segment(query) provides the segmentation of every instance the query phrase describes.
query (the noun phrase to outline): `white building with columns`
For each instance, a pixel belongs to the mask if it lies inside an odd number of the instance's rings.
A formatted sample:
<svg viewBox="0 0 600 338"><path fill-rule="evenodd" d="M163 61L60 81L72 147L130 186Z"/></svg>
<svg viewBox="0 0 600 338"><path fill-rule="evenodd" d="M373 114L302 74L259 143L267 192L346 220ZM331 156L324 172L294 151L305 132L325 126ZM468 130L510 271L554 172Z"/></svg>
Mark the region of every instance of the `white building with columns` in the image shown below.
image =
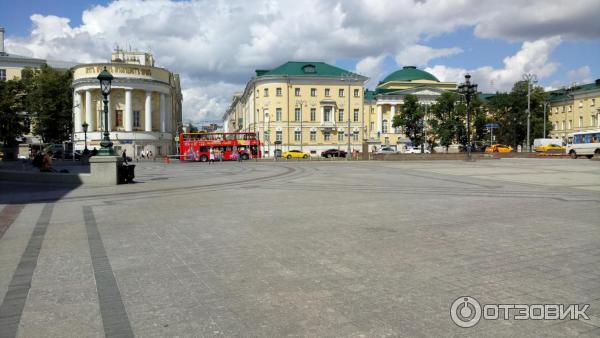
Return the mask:
<svg viewBox="0 0 600 338"><path fill-rule="evenodd" d="M124 149L130 157L138 157L144 149L156 155L176 154L175 139L182 120L182 98L179 75L171 73L166 69L154 66L154 60L151 54L139 52L125 52L118 49L113 52L110 63L83 64L73 67L74 112L73 110L75 150L83 150L85 146L85 135L82 124L88 123L87 142L88 149L100 149L104 119L103 114L103 100L97 76L105 67L113 76L111 93L109 99L108 129L116 152L121 153Z"/></svg>

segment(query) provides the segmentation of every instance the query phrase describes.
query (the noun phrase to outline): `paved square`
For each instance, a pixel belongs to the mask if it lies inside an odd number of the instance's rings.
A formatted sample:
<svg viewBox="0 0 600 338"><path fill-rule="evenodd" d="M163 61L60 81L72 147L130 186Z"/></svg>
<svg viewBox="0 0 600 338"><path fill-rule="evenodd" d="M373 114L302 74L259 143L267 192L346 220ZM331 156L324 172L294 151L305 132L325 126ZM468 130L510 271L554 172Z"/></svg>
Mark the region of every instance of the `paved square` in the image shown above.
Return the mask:
<svg viewBox="0 0 600 338"><path fill-rule="evenodd" d="M136 184L102 188L76 187L70 188L0 181L0 211L9 215L24 206L0 240L0 336L38 337L167 336L344 336L361 337L388 336L501 336L505 337L600 336L600 161L559 159L503 159L469 163L457 161L403 162L265 162L200 164L196 163L138 163ZM450 304L460 296L472 296L483 304L590 304L588 320L512 320L480 321L474 328L458 328L450 318Z"/></svg>

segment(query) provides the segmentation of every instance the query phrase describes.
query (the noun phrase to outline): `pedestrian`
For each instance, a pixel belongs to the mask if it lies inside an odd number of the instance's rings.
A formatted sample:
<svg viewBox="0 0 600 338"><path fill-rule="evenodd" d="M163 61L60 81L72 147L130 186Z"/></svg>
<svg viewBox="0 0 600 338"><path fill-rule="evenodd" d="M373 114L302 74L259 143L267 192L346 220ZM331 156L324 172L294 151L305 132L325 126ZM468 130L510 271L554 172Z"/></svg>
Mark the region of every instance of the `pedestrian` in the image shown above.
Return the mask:
<svg viewBox="0 0 600 338"><path fill-rule="evenodd" d="M211 147L209 157L209 164L213 163L215 160L215 154L213 149Z"/></svg>
<svg viewBox="0 0 600 338"><path fill-rule="evenodd" d="M49 151L44 155L40 169L40 172L51 172L55 171L52 167L52 155L53 155L52 151Z"/></svg>
<svg viewBox="0 0 600 338"><path fill-rule="evenodd" d="M127 164L127 160L126 149L124 149L122 153L122 158L124 163Z"/></svg>
<svg viewBox="0 0 600 338"><path fill-rule="evenodd" d="M144 160L145 158L145 151L146 150L142 149L141 153L140 156L141 154L141 159Z"/></svg>

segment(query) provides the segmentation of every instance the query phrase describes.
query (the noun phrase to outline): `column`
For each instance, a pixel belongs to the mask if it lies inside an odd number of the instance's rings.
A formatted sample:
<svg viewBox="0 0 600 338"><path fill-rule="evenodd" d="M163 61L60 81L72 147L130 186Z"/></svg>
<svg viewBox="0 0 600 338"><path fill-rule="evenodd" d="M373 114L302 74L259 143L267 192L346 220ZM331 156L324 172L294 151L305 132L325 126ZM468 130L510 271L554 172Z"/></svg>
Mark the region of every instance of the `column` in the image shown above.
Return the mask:
<svg viewBox="0 0 600 338"><path fill-rule="evenodd" d="M95 130L94 125L95 119L93 118L92 105L92 97L91 92L90 90L86 90L85 95L85 104L86 114L85 121L88 125L88 132L94 131Z"/></svg>
<svg viewBox="0 0 600 338"><path fill-rule="evenodd" d="M112 131L113 119L112 104L111 95L109 94L107 98L108 100L108 131ZM102 108L103 110L103 107ZM103 116L102 117L103 119Z"/></svg>
<svg viewBox="0 0 600 338"><path fill-rule="evenodd" d="M396 105L394 104L391 105L391 110L389 126L389 130L392 130L392 124L394 120L394 116L396 115ZM393 133L396 133L396 129L393 129Z"/></svg>
<svg viewBox="0 0 600 338"><path fill-rule="evenodd" d="M163 94L162 92L160 95L160 132L163 132L163 134L166 130L166 120L165 101L166 101L164 92Z"/></svg>
<svg viewBox="0 0 600 338"><path fill-rule="evenodd" d="M382 134L382 125L383 121L382 112L382 105L378 104L377 107L377 129L378 133Z"/></svg>
<svg viewBox="0 0 600 338"><path fill-rule="evenodd" d="M151 132L152 130L152 104L151 100L152 96L152 92L150 91L146 91L145 102L145 118L144 116L145 122L145 131L147 132Z"/></svg>
<svg viewBox="0 0 600 338"><path fill-rule="evenodd" d="M78 133L82 132L82 128L81 123L82 125L81 112L81 107L83 103L82 100L82 96L80 91L76 91L74 94L74 122L73 120L74 126L74 132Z"/></svg>
<svg viewBox="0 0 600 338"><path fill-rule="evenodd" d="M131 132L133 128L133 121L132 100L132 90L130 89L126 89L125 92L125 114L124 119L125 131L127 131Z"/></svg>

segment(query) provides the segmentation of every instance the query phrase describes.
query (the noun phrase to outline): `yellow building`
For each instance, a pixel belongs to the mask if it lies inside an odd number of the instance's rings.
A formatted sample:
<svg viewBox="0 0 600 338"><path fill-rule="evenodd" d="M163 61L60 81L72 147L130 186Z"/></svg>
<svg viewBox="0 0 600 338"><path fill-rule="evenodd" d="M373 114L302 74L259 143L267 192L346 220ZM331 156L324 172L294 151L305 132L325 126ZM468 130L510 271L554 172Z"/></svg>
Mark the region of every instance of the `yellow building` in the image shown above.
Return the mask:
<svg viewBox="0 0 600 338"><path fill-rule="evenodd" d="M46 60L16 55L7 53L4 48L4 37L5 29L0 26L0 81L13 80L17 80L21 79L21 71L25 68L39 68L41 65L46 64Z"/></svg>
<svg viewBox="0 0 600 338"><path fill-rule="evenodd" d="M365 91L366 132L368 137L367 141L372 148L380 146L396 146L401 152L403 145L409 142L400 128L392 128L393 117L401 113L404 97L409 94L416 95L420 103L427 106L433 104L438 97L445 91L455 91L457 87L456 83L439 81L436 77L429 73L412 66L406 66L387 76L379 83L374 91Z"/></svg>
<svg viewBox="0 0 600 338"><path fill-rule="evenodd" d="M423 104L433 104L438 96L444 91L457 89L455 83L440 81L431 74L411 66L405 67L389 75L376 87L375 91L364 90L364 85L368 78L321 62L288 62L272 70L256 70L256 76L248 82L244 92L234 94L232 102L223 117L225 131L243 131L258 132L264 147L263 151L266 156L273 156L275 149L286 150L296 149L318 156L322 151L333 148L357 150L362 151L362 143L369 143L372 148L384 145L394 145L403 144L408 141L400 129L392 128L393 117L401 112L404 96L408 94L415 94Z"/></svg>
<svg viewBox="0 0 600 338"><path fill-rule="evenodd" d="M365 136L364 131L363 108L364 104L363 87L368 78L322 62L288 62L272 70L256 70L256 76L249 81L244 91L235 95L232 103L223 118L225 131L245 131L258 133L265 156L273 156L276 152L297 149L313 155L319 155L322 151L333 148L344 150L360 150Z"/></svg>
<svg viewBox="0 0 600 338"><path fill-rule="evenodd" d="M579 85L549 92L549 100L550 106L548 119L552 125L552 129L549 136L552 138L566 140L568 134L575 132L598 129L600 126L600 78L593 83Z"/></svg>
<svg viewBox="0 0 600 338"><path fill-rule="evenodd" d="M139 156L142 150L150 151L155 155L171 154L176 153L174 140L182 120L182 97L179 76L165 69L154 66L154 60L151 54L139 52L125 52L118 49L112 53L111 63L82 64L72 68L73 69L75 149L84 149L85 138L82 123L88 123L87 140L88 149L99 148L103 121L103 104L97 76L105 67L114 76L111 93L109 97L108 129L116 151L126 150L130 156Z"/></svg>

